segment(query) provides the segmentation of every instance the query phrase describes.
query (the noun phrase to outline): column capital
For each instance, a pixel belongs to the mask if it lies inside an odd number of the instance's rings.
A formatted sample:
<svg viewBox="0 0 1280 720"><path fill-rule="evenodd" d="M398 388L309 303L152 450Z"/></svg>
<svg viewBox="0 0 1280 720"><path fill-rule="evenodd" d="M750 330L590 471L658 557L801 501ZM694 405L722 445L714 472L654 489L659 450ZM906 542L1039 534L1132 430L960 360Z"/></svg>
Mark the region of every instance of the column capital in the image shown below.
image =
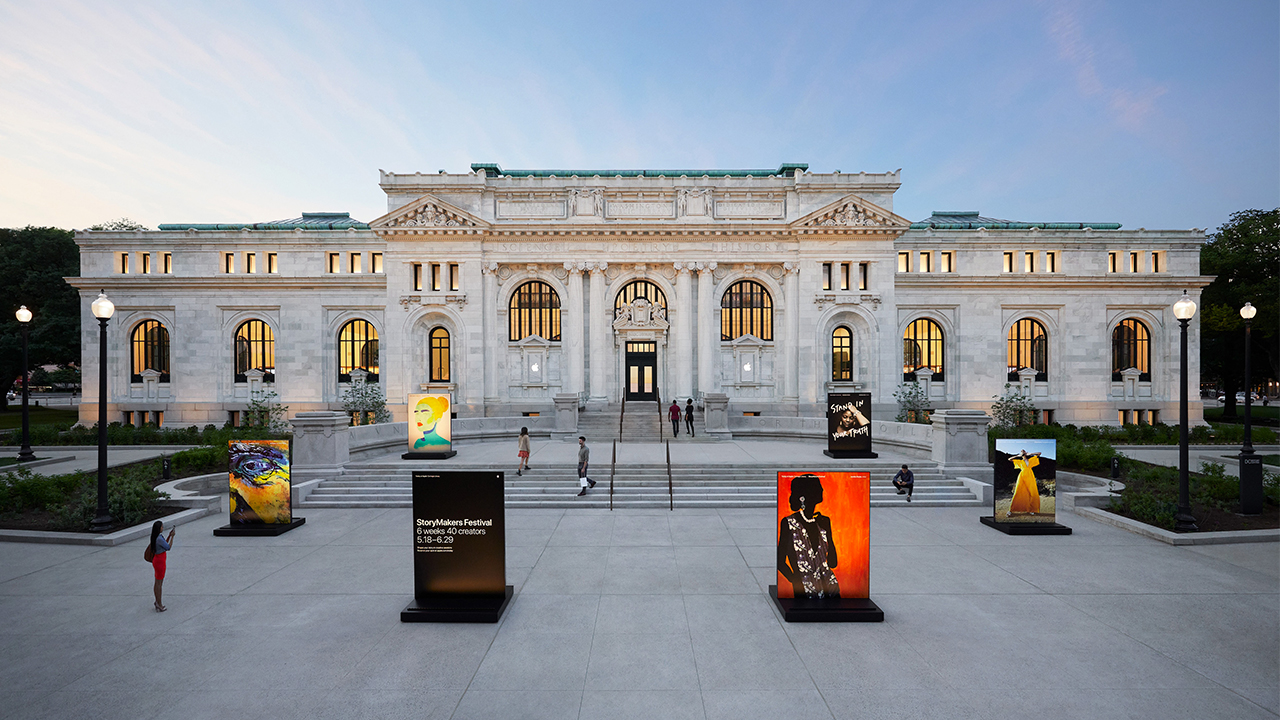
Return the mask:
<svg viewBox="0 0 1280 720"><path fill-rule="evenodd" d="M590 271L594 275L602 274L608 269L608 262L598 262L590 262L586 263L586 269Z"/></svg>
<svg viewBox="0 0 1280 720"><path fill-rule="evenodd" d="M678 261L673 263L674 271L679 275L688 276L695 268L695 262L684 262Z"/></svg>
<svg viewBox="0 0 1280 720"><path fill-rule="evenodd" d="M481 268L482 274L489 275L496 274L499 266L497 262L490 262L486 263L482 263Z"/></svg>
<svg viewBox="0 0 1280 720"><path fill-rule="evenodd" d="M793 275L798 275L800 271L800 265L798 262L790 261L785 261L783 265L784 274Z"/></svg>
<svg viewBox="0 0 1280 720"><path fill-rule="evenodd" d="M571 275L580 275L584 270L586 263L580 262L565 262L563 265L564 269Z"/></svg>
<svg viewBox="0 0 1280 720"><path fill-rule="evenodd" d="M717 267L717 262L712 261L704 262L700 262L693 263L693 264L699 272L705 274L713 272Z"/></svg>

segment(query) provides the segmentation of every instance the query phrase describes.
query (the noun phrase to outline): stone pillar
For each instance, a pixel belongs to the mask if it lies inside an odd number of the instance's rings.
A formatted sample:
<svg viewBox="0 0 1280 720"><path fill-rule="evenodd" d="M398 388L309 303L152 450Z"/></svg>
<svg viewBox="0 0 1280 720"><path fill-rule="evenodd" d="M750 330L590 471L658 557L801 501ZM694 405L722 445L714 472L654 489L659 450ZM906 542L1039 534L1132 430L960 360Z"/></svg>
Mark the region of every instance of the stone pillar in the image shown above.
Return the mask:
<svg viewBox="0 0 1280 720"><path fill-rule="evenodd" d="M676 262L674 265L676 274L675 311L675 333L674 352L676 357L674 390L676 395L681 398L691 397L693 392L693 357L692 316L695 311L692 295L692 263Z"/></svg>
<svg viewBox="0 0 1280 720"><path fill-rule="evenodd" d="M608 402L606 387L607 370L611 366L608 342L606 335L611 318L605 303L605 274L607 262L587 263L590 274L590 343L592 360L590 374L590 401L593 405L602 406Z"/></svg>
<svg viewBox="0 0 1280 720"><path fill-rule="evenodd" d="M486 405L498 402L501 396L499 392L497 366L501 353L495 344L498 336L497 327L498 323L497 302L498 293L497 276L498 264L494 262L482 264L483 284L483 320L484 400Z"/></svg>
<svg viewBox="0 0 1280 720"><path fill-rule="evenodd" d="M568 292L565 320L562 324L562 345L567 367L567 383L565 387L566 392L573 393L576 397L584 388L584 358L583 325L584 300L582 289L582 263L567 262L563 265L568 272L566 280Z"/></svg>
<svg viewBox="0 0 1280 720"><path fill-rule="evenodd" d="M560 393L555 395L553 399L555 407L555 429L553 433L553 439L568 440L577 436L578 424L578 395L574 393Z"/></svg>
<svg viewBox="0 0 1280 720"><path fill-rule="evenodd" d="M718 361L718 349L720 333L720 324L715 313L714 271L716 267L716 262L700 262L695 265L699 273L698 292L698 391L704 395L718 390L715 380L715 374Z"/></svg>
<svg viewBox="0 0 1280 720"><path fill-rule="evenodd" d="M728 396L723 393L708 392L703 394L704 404L703 410L706 429L707 434L713 437L719 437L723 439L731 439L731 433L728 426Z"/></svg>
<svg viewBox="0 0 1280 720"><path fill-rule="evenodd" d="M987 429L990 419L984 411L970 409L947 409L935 411L932 415L932 459L939 464L939 470L948 475L967 474L976 479L984 480L990 477L991 465L988 461Z"/></svg>
<svg viewBox="0 0 1280 720"><path fill-rule="evenodd" d="M784 386L784 400L798 402L799 388L799 336L801 303L799 296L799 264L791 262L784 263L785 281L784 289L786 305L786 324L785 328L786 344L784 355L786 359L786 372Z"/></svg>
<svg viewBox="0 0 1280 720"><path fill-rule="evenodd" d="M326 411L298 412L291 421L293 432L291 477L294 487L294 501L303 500L313 486L300 488L299 484L312 480L333 478L342 475L350 456L349 433L350 419L344 412Z"/></svg>

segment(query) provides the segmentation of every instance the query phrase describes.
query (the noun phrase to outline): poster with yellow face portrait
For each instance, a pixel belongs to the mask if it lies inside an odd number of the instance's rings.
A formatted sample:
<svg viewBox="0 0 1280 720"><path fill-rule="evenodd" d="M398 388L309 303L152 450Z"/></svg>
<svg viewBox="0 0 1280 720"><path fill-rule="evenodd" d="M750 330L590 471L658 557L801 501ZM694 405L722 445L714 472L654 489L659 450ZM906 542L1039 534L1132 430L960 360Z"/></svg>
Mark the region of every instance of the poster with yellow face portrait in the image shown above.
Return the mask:
<svg viewBox="0 0 1280 720"><path fill-rule="evenodd" d="M451 427L452 407L450 394L410 394L408 398L409 409L408 432L408 449L410 453L442 453L451 451Z"/></svg>
<svg viewBox="0 0 1280 720"><path fill-rule="evenodd" d="M290 452L289 440L236 440L229 443L230 519L233 525L288 524L292 522L291 499Z"/></svg>

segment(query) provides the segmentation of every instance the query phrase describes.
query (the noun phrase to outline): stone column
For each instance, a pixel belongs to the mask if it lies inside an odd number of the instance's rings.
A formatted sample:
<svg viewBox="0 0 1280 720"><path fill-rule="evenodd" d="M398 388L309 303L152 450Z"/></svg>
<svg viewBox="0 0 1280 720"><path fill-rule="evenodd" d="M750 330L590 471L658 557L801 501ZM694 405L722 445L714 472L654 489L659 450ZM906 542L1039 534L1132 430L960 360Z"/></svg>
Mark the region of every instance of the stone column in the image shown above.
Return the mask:
<svg viewBox="0 0 1280 720"><path fill-rule="evenodd" d="M592 360L590 374L590 400L593 405L602 405L607 403L606 383L607 371L610 366L608 342L606 334L610 317L605 301L605 274L607 262L587 263L590 274L590 343Z"/></svg>
<svg viewBox="0 0 1280 720"><path fill-rule="evenodd" d="M584 302L582 287L582 263L567 262L563 264L568 273L566 279L568 293L565 320L562 324L562 345L567 367L567 384L564 391L577 395L583 390L584 366L583 320Z"/></svg>
<svg viewBox="0 0 1280 720"><path fill-rule="evenodd" d="M674 265L676 274L675 311L675 333L674 352L676 356L674 393L681 398L691 397L693 390L693 357L692 316L695 310L692 300L692 263L676 262Z"/></svg>
<svg viewBox="0 0 1280 720"><path fill-rule="evenodd" d="M310 480L334 478L343 474L345 466L350 459L349 444L349 433L350 419L344 412L324 411L297 412L291 422L293 430L291 473L295 500L302 500L314 485L299 486Z"/></svg>
<svg viewBox="0 0 1280 720"><path fill-rule="evenodd" d="M715 313L714 271L717 264L713 262L700 262L695 265L699 273L698 293L698 390L703 394L718 391L714 379L718 358L717 350L720 336L720 324Z"/></svg>
<svg viewBox="0 0 1280 720"><path fill-rule="evenodd" d="M931 459L939 464L939 470L950 476L967 473L979 479L990 477L991 465L988 461L987 429L991 419L983 411L967 409L945 409L936 411L931 415L932 429L932 448Z"/></svg>
<svg viewBox="0 0 1280 720"><path fill-rule="evenodd" d="M784 290L786 305L786 325L785 329L786 345L784 354L786 359L786 373L783 391L785 400L797 402L799 390L799 334L801 305L799 295L799 263L785 262L784 267L785 279Z"/></svg>
<svg viewBox="0 0 1280 720"><path fill-rule="evenodd" d="M497 304L498 292L497 277L498 263L490 262L482 265L483 283L483 294L482 303L484 316L483 323L484 391L485 404L496 403L500 398L497 368L498 360L501 354L496 344L498 336L498 319Z"/></svg>

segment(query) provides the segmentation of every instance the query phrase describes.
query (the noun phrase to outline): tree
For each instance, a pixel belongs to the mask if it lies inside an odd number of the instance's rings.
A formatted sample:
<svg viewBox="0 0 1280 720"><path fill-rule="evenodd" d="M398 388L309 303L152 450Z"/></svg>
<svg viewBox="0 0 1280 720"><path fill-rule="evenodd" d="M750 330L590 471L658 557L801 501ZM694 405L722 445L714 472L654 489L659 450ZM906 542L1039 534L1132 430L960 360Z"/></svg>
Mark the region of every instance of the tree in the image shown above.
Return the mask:
<svg viewBox="0 0 1280 720"><path fill-rule="evenodd" d="M1221 381L1226 397L1225 416L1236 415L1235 396L1243 381L1243 321L1238 311L1248 301L1258 310L1252 324L1251 380L1255 381L1280 377L1280 290L1280 208L1268 211L1247 210L1236 213L1211 236L1201 251L1201 274L1216 276L1214 281L1203 290L1201 298L1201 363L1203 376Z"/></svg>
<svg viewBox="0 0 1280 720"><path fill-rule="evenodd" d="M0 277L5 279L5 303L0 319L0 407L7 407L6 394L22 372L22 340L21 327L14 315L20 305L24 305L34 314L29 326L29 363L32 368L45 364L67 365L80 363L81 310L78 290L63 281L64 277L79 276L79 252L72 232L56 228L31 226L21 229L0 229Z"/></svg>
<svg viewBox="0 0 1280 720"><path fill-rule="evenodd" d="M91 226L87 229L93 231L144 231L150 229L143 225L126 217L121 218L98 224Z"/></svg>

